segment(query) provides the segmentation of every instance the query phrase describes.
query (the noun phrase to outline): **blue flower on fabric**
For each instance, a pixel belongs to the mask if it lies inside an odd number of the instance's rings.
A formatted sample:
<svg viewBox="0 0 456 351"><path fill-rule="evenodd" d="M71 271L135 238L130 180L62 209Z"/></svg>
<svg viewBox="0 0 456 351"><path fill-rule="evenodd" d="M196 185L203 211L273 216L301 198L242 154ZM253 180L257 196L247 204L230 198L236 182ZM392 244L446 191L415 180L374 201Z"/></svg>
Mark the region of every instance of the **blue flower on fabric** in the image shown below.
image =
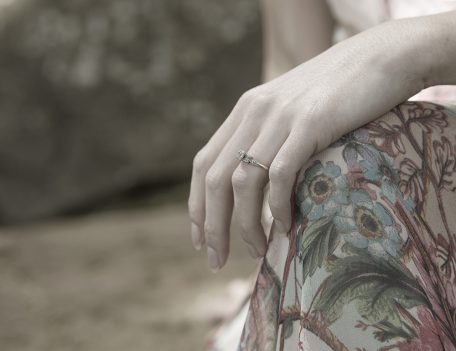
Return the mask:
<svg viewBox="0 0 456 351"><path fill-rule="evenodd" d="M341 137L339 140L332 144L333 147L337 147L344 146L343 153L343 157L347 164L350 166L356 165L358 160L358 154L363 155L364 151L369 144L369 131L363 128L359 128Z"/></svg>
<svg viewBox="0 0 456 351"><path fill-rule="evenodd" d="M396 193L397 195L400 180L398 172L393 166L392 160L387 156L379 152L372 152L364 155L364 160L359 161L365 178L372 181L379 181L380 183L382 193L387 199L393 203L396 201Z"/></svg>
<svg viewBox="0 0 456 351"><path fill-rule="evenodd" d="M306 217L311 221L317 220L324 216L332 215L337 212L340 206L349 204L349 195L348 182L345 176L341 175L341 169L333 161L329 161L323 166L322 162L317 160L312 166L305 171L303 180L298 187L298 204L301 214Z"/></svg>
<svg viewBox="0 0 456 351"><path fill-rule="evenodd" d="M402 240L391 216L382 204L378 202L374 202L365 190L355 190L350 193L349 199L351 204L342 208L334 218L334 222L338 230L346 242L354 247L361 249L367 249L370 254L380 257L389 257L387 256L398 257L402 244Z"/></svg>

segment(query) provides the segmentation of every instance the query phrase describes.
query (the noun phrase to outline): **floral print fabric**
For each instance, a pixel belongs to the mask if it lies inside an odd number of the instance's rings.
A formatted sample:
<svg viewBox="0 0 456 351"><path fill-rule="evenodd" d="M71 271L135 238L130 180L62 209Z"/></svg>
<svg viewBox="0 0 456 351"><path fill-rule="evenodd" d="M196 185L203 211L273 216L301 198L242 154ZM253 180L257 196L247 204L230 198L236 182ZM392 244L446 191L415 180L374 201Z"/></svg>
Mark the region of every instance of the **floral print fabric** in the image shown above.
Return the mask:
<svg viewBox="0 0 456 351"><path fill-rule="evenodd" d="M286 235L271 232L268 253L263 261L249 305L240 339L224 345L214 340L210 349L217 351L349 350L360 351L456 350L456 113L456 107L420 102L406 102L376 121L345 136L311 160L308 166L299 173L293 198L293 223L291 231Z"/></svg>

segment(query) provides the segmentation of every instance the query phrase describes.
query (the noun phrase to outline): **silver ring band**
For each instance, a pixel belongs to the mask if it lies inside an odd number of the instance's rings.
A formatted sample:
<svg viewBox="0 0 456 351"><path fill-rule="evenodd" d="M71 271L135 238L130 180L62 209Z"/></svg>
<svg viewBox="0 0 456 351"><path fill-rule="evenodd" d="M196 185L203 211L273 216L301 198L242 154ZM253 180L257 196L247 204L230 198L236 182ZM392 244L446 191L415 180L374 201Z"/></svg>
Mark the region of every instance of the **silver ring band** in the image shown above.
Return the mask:
<svg viewBox="0 0 456 351"><path fill-rule="evenodd" d="M267 171L269 170L269 167L268 167L254 159L253 157L249 155L243 150L239 150L238 153L237 159L248 164L251 164L262 168Z"/></svg>

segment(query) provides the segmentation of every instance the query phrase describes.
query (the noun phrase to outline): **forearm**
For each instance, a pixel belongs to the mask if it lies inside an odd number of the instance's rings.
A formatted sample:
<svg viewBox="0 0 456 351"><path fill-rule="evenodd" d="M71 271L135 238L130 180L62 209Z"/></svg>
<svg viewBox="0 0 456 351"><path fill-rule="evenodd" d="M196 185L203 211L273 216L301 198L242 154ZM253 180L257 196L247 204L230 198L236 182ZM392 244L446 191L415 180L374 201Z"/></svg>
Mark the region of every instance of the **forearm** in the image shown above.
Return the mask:
<svg viewBox="0 0 456 351"><path fill-rule="evenodd" d="M318 115L320 110L325 110L328 115L327 129L319 141L318 149L324 147L344 134L382 115L395 106L415 95L423 89L433 85L456 84L456 38L452 38L456 30L456 11L444 14L391 21L387 22L356 35L333 46L321 54L267 84L272 91L283 90L292 95L299 85L306 86L305 94L300 98L312 107L312 114Z"/></svg>
<svg viewBox="0 0 456 351"><path fill-rule="evenodd" d="M328 80L327 85L340 100L335 102L325 101L334 105L334 112L344 123L342 127L335 123L333 135L337 137L340 130L349 131L381 115L394 106L408 99L428 87L436 85L449 85L456 84L456 33L456 11L442 14L390 21L374 27L337 44L303 66L304 70L319 72L319 80ZM329 93L316 92L320 95ZM353 100L354 95L358 101Z"/></svg>
<svg viewBox="0 0 456 351"><path fill-rule="evenodd" d="M427 38L429 45L429 51L427 57L429 60L429 67L425 68L422 74L422 78L424 86L443 85L456 85L456 11L446 13L427 17L429 32Z"/></svg>
<svg viewBox="0 0 456 351"><path fill-rule="evenodd" d="M384 68L385 74L396 74L405 81L411 83L406 88L411 90L405 95L414 94L425 88L437 85L456 85L456 11L436 15L412 18L386 23L383 29L378 32L382 37L378 40L384 43L384 47L389 49L385 52Z"/></svg>

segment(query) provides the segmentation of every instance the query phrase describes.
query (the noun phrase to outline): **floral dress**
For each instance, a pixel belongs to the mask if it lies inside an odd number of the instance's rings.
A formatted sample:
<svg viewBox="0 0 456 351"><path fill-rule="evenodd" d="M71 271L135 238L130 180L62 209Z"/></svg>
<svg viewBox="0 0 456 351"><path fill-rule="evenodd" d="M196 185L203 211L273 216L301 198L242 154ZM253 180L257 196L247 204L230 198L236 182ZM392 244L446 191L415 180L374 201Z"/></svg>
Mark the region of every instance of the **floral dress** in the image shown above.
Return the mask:
<svg viewBox="0 0 456 351"><path fill-rule="evenodd" d="M278 234L272 225L267 254L262 263L251 298L236 317L226 323L210 343L209 351L301 351L305 350L318 351L422 350L443 351L456 350L456 106L422 102L405 102L377 120L345 136L326 150L314 157L298 175L292 199L293 223L289 234Z"/></svg>

